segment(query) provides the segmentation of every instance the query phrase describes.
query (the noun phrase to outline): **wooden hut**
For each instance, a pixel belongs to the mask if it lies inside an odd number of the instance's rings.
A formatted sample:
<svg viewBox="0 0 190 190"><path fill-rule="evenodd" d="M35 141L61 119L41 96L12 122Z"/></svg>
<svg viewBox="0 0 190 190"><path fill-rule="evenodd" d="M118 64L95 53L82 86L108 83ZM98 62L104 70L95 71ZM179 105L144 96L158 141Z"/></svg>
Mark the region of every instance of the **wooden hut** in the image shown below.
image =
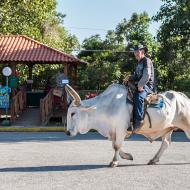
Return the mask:
<svg viewBox="0 0 190 190"><path fill-rule="evenodd" d="M16 75L16 64L24 64L28 66L28 80L32 80L33 68L35 64L62 64L64 69L63 72L65 76L71 78L70 84L76 87L77 75L77 65L85 65L86 63L75 57L67 54L58 50L41 43L26 36L20 35L13 35L7 36L2 35L0 38L0 65L9 65L12 69L13 75ZM27 100L27 96L35 96L35 92L28 91L27 92L20 91L12 97L12 101L10 110L11 120L13 123L27 105L26 98ZM52 89L40 102L40 124L47 124L48 120L52 115L53 106Z"/></svg>

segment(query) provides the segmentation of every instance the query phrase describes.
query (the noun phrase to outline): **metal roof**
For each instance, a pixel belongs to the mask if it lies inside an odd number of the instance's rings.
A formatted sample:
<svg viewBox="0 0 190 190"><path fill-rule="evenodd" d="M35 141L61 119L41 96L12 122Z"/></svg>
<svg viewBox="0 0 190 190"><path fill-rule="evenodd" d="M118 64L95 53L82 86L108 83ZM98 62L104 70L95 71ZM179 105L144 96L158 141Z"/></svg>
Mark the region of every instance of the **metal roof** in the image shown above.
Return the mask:
<svg viewBox="0 0 190 190"><path fill-rule="evenodd" d="M15 35L7 36L2 35L1 37L0 35L0 62L31 62L50 63L48 64L55 63L73 63L86 64L86 62L82 61L79 59L73 56L67 54L56 49L49 47L48 46L43 44L28 37L21 35Z"/></svg>

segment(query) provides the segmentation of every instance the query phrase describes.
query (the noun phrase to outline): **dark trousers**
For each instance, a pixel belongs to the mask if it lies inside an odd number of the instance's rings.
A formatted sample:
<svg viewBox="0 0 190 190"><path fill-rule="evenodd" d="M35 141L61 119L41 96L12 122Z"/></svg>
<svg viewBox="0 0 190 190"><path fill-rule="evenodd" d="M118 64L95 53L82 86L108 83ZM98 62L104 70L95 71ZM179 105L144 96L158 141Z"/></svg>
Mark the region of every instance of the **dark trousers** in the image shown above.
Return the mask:
<svg viewBox="0 0 190 190"><path fill-rule="evenodd" d="M146 87L145 85L144 90L145 91L141 92L136 91L134 94L134 123L138 123L144 119L144 100L147 95L147 94L151 92L151 90L147 85Z"/></svg>

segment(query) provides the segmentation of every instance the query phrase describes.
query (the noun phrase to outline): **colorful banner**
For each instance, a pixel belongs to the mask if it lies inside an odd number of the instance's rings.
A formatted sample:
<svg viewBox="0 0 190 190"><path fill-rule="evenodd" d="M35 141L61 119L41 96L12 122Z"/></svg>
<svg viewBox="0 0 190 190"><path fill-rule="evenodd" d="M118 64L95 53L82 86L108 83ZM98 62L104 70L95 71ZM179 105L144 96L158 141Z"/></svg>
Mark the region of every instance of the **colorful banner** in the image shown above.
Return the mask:
<svg viewBox="0 0 190 190"><path fill-rule="evenodd" d="M11 93L11 88L10 88L6 86L1 86L0 91L0 108L5 108L3 109L9 108L9 93Z"/></svg>
<svg viewBox="0 0 190 190"><path fill-rule="evenodd" d="M0 99L0 108L5 108L3 109L9 108L9 94L5 94L2 96L1 94Z"/></svg>
<svg viewBox="0 0 190 190"><path fill-rule="evenodd" d="M1 86L0 89L0 96L5 95L3 94L9 93L10 95L11 91L11 88L6 86Z"/></svg>

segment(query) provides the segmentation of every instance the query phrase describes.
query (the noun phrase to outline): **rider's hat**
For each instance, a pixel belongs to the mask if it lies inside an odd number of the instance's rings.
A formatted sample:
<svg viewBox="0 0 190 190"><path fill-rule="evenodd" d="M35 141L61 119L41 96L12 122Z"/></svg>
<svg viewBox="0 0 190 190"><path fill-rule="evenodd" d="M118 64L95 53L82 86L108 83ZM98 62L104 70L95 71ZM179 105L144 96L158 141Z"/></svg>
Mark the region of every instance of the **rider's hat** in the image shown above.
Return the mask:
<svg viewBox="0 0 190 190"><path fill-rule="evenodd" d="M144 49L145 53L149 52L148 51L148 48L145 46L141 44L136 45L135 47L130 49L132 52L136 52L135 51Z"/></svg>

